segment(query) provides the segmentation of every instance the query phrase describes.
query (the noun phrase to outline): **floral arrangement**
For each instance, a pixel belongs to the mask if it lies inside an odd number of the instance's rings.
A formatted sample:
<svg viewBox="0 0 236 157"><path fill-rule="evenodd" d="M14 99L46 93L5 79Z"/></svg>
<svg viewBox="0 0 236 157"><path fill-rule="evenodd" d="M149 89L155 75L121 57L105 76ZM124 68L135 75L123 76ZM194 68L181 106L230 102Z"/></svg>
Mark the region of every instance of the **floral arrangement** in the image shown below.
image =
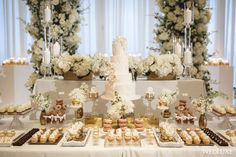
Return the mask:
<svg viewBox="0 0 236 157"><path fill-rule="evenodd" d="M123 118L128 115L134 112L134 104L130 101L126 101L122 100L122 99L118 94L117 92L116 95L110 107L107 112L109 116L113 119L118 119Z"/></svg>
<svg viewBox="0 0 236 157"><path fill-rule="evenodd" d="M158 97L159 101L166 104L168 106L176 102L178 94L179 93L178 90L172 90L164 88L164 90L163 88L160 94Z"/></svg>
<svg viewBox="0 0 236 157"><path fill-rule="evenodd" d="M74 54L73 57L75 61L73 66L72 70L78 77L82 77L81 78L90 74L91 71L92 73L92 65L93 61L91 57L89 56L83 56L78 54Z"/></svg>
<svg viewBox="0 0 236 157"><path fill-rule="evenodd" d="M32 102L36 104L40 109L42 111L48 111L51 105L51 101L49 95L45 97L44 95L40 93L41 94L33 95L32 98Z"/></svg>
<svg viewBox="0 0 236 157"><path fill-rule="evenodd" d="M78 88L73 89L69 94L69 97L72 102L72 105L80 106L81 105L84 103L85 103L86 100L88 95L89 89L88 85L86 83L82 83L80 87Z"/></svg>
<svg viewBox="0 0 236 157"><path fill-rule="evenodd" d="M144 59L140 67L139 67L141 70L143 74L147 75L151 73L151 72L156 74L157 76L162 77L166 76L169 74L177 75L181 75L183 71L183 67L181 63L181 61L177 55L173 54L168 54L158 55L153 53L148 56L148 57Z"/></svg>
<svg viewBox="0 0 236 157"><path fill-rule="evenodd" d="M212 111L212 107L213 99L219 96L228 99L228 97L223 93L216 91L210 91L210 93L206 96L201 96L198 98L192 99L191 103L196 111L197 111L201 114L204 114L209 111L209 112Z"/></svg>
<svg viewBox="0 0 236 157"><path fill-rule="evenodd" d="M92 58L93 60L92 71L95 76L99 76L101 78L105 78L107 75L107 70L109 66L110 68L111 64L110 59L107 57L103 55L99 54L95 54Z"/></svg>
<svg viewBox="0 0 236 157"><path fill-rule="evenodd" d="M52 62L54 70L57 74L63 74L67 72L71 71L77 75L78 77L82 77L86 76L92 72L92 64L93 60L92 57L88 56L81 55L77 54L71 55L68 53L63 53L59 58L55 58Z"/></svg>
<svg viewBox="0 0 236 157"><path fill-rule="evenodd" d="M184 24L183 26L184 18L184 3L188 8L193 9L191 8L193 0L156 0L157 3L160 9L161 13L155 13L155 17L157 20L156 29L154 30L155 36L155 42L159 44L161 53L164 54L170 51L173 49L172 45L172 41L174 37L179 38L184 38ZM191 27L192 28L191 33L191 39L193 46L193 67L191 71L192 77L204 80L206 84L207 91L212 90L209 83L210 77L209 73L205 67L205 61L207 61L207 46L209 41L208 36L209 35L207 31L208 27L207 26L211 18L210 8L207 8L207 0L194 0L194 23Z"/></svg>
<svg viewBox="0 0 236 157"><path fill-rule="evenodd" d="M41 70L42 57L42 53L44 46L44 10L46 5L50 5L52 13L52 17L50 25L51 29L51 41L59 41L59 39L62 39L62 43L61 47L62 51L71 55L75 53L78 47L78 43L80 43L80 39L78 36L78 32L80 31L80 27L81 19L80 15L82 11L81 8L81 0L52 0L48 1L36 0L26 0L26 4L27 4L31 13L31 19L29 23L26 23L26 30L32 37L34 41L31 48L27 52L32 55L31 61L35 70L39 72L39 76L43 74ZM63 71L64 70L69 67L64 67ZM33 83L33 80L28 81ZM34 87L29 87L30 90ZM34 85L34 83L31 84Z"/></svg>

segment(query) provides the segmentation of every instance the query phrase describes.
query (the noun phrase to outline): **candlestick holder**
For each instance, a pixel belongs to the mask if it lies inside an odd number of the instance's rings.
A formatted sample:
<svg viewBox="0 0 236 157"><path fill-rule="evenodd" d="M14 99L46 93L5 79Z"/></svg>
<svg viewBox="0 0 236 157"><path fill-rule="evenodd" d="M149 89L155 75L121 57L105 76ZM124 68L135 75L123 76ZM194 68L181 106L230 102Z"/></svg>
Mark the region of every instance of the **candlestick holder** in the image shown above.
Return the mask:
<svg viewBox="0 0 236 157"><path fill-rule="evenodd" d="M151 106L152 102L155 98L154 93L147 93L149 92L145 93L145 100L147 100L148 104L147 102L147 106L145 114L147 117L150 117L154 114L150 111L152 110Z"/></svg>
<svg viewBox="0 0 236 157"><path fill-rule="evenodd" d="M93 104L92 113L92 115L97 115L98 114L96 110L97 106L97 102L99 95L99 93L97 92L89 92L89 99L92 100Z"/></svg>

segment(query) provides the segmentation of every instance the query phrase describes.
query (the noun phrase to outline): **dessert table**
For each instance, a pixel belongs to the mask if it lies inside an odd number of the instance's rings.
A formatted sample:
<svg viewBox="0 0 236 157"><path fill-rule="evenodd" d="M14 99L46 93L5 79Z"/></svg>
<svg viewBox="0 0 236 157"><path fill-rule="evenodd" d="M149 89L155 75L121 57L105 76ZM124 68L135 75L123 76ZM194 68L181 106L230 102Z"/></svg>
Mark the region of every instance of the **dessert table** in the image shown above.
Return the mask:
<svg viewBox="0 0 236 157"><path fill-rule="evenodd" d="M235 156L236 152L236 147L230 147L232 146L225 147L221 147L216 145L214 146L185 146L181 148L166 148L160 147L156 144L146 146L138 147L132 146L108 147L104 147L103 141L100 141L98 144L94 145L90 135L90 138L87 143L85 147L61 147L61 142L56 145L30 145L26 143L22 146L0 147L0 157L16 157L20 156L29 157L63 157L67 156L74 157L78 156L83 157L111 157L109 156L118 157L149 157L153 156L162 157L168 157L172 156L177 157L189 156L194 157L204 156L215 157L222 156L231 157ZM26 128L39 127L38 121L32 121L24 120L25 126ZM219 128L216 121L209 121L208 123L210 128ZM0 129L4 128L4 126L10 121L6 120L1 121Z"/></svg>
<svg viewBox="0 0 236 157"><path fill-rule="evenodd" d="M172 90L173 90L177 88L179 89L180 96L182 93L187 93L193 98L199 97L201 95L205 95L206 91L205 93L204 81L195 79L191 79L187 80L164 80L160 81L156 80L155 81L145 80L137 80L136 83L136 94L143 96L148 87L153 87L154 91L156 95L160 94L161 90L165 88ZM105 81L101 80L83 81L76 81L58 80L54 80L40 79L36 81L33 92L35 94L42 93L49 94L52 99L55 100L59 97L57 92L64 92L64 96L59 96L64 98L65 103L69 103L68 96L69 93L72 89L77 88L81 85L82 82L86 82L88 85L92 86L96 86L101 96L105 89ZM145 107L142 99L138 99L134 103L137 107L135 108L135 112L138 113L144 113L145 111ZM109 102L100 98L99 98L98 102L99 106L98 111L100 113L105 113L107 110L107 105L105 105ZM85 112L91 112L92 108L91 110L92 105L91 103L87 103L84 107ZM156 106L157 102L154 101L152 105L153 111L153 113Z"/></svg>

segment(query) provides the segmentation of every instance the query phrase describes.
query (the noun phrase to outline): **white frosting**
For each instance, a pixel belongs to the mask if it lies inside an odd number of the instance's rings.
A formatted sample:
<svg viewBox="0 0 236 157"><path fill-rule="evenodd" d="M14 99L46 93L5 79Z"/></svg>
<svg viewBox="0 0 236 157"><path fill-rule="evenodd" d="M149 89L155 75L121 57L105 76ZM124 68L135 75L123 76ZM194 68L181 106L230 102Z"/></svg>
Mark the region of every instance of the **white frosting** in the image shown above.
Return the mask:
<svg viewBox="0 0 236 157"><path fill-rule="evenodd" d="M128 57L126 50L127 52L127 43L126 39L122 37L118 37L117 39L113 41L113 46L112 44L113 51L112 49L113 56L111 57L111 61L114 69L115 81L113 82L107 82L105 86L105 97L112 99L115 95L114 94L116 90L120 96L125 99L129 99L128 100L135 97L136 96L135 91L135 84L132 80L132 76L129 72Z"/></svg>

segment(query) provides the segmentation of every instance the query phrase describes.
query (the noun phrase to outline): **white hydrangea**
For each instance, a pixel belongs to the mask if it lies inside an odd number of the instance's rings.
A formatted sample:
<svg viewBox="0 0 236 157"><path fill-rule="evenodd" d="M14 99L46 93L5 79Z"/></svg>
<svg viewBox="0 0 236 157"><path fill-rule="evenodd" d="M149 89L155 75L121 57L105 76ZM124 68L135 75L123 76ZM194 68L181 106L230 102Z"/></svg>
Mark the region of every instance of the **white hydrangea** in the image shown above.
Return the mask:
<svg viewBox="0 0 236 157"><path fill-rule="evenodd" d="M178 90L172 90L165 88L164 88L158 96L159 101L161 101L166 102L168 106L175 103L178 95L179 94Z"/></svg>

